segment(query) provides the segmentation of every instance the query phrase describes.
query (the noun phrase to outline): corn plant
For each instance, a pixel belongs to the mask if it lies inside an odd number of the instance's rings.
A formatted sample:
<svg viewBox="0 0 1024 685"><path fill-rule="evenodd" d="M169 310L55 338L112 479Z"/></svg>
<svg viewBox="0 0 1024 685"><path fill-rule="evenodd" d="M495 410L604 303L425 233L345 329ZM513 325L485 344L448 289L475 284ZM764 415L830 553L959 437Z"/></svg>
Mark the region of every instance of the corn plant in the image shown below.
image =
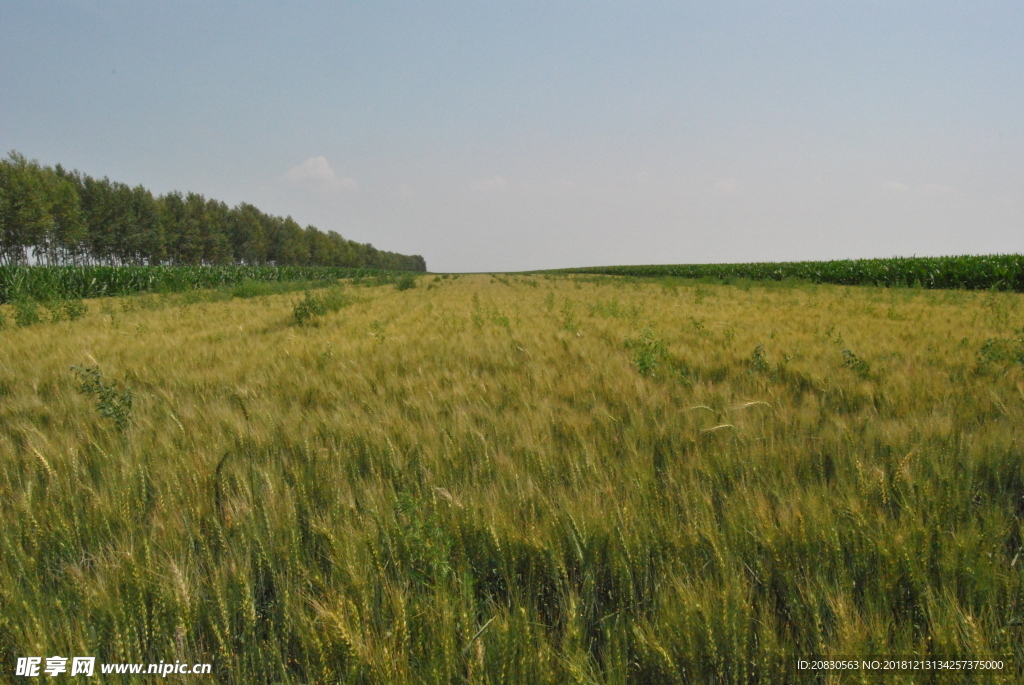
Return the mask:
<svg viewBox="0 0 1024 685"><path fill-rule="evenodd" d="M33 299L40 301L121 296L147 292L184 292L202 289L233 288L244 284L238 296L244 297L254 289L253 283L274 284L292 282L335 283L340 279L363 279L378 285L396 282L394 272L377 269L331 267L269 266L36 266L0 265L0 305L22 299Z"/></svg>
<svg viewBox="0 0 1024 685"><path fill-rule="evenodd" d="M1004 255L842 260L822 262L804 262L619 266L587 267L556 270L547 273L599 274L657 278L669 276L692 279L715 279L724 283L736 278L754 281L781 281L789 279L844 285L863 285L981 290L1011 290L1024 293L1024 254Z"/></svg>

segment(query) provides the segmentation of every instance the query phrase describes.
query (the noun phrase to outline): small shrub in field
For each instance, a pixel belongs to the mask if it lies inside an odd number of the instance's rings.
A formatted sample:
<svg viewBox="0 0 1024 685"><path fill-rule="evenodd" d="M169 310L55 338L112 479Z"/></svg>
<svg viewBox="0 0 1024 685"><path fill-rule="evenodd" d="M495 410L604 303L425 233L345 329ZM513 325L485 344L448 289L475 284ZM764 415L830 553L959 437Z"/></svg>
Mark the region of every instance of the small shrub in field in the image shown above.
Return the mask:
<svg viewBox="0 0 1024 685"><path fill-rule="evenodd" d="M668 354L666 341L654 337L653 333L648 328L637 338L626 338L625 347L633 352L632 361L640 374L646 376L651 374L661 361L667 358Z"/></svg>
<svg viewBox="0 0 1024 685"><path fill-rule="evenodd" d="M87 306L81 299L63 300L62 305L63 311L68 320L74 321L80 318L86 314L88 310Z"/></svg>
<svg viewBox="0 0 1024 685"><path fill-rule="evenodd" d="M48 302L46 305L46 309L49 314L49 318L52 323L58 323L67 319L66 315L60 302Z"/></svg>
<svg viewBox="0 0 1024 685"><path fill-rule="evenodd" d="M378 344L382 344L385 342L386 338L384 331L384 324L378 320L374 320L371 325L372 331L371 336L375 337Z"/></svg>
<svg viewBox="0 0 1024 685"><path fill-rule="evenodd" d="M338 290L332 290L322 295L314 295L307 291L303 299L296 303L293 308L293 314L297 323L301 325L308 322L317 317L323 316L330 312L335 312L352 303L352 299Z"/></svg>
<svg viewBox="0 0 1024 685"><path fill-rule="evenodd" d="M564 303L562 308L563 320L563 328L570 332L576 332L580 326L575 314L575 309L573 301L567 298Z"/></svg>
<svg viewBox="0 0 1024 685"><path fill-rule="evenodd" d="M862 378L866 378L870 370L869 364L854 353L848 349L843 349L842 352L844 359L843 367L849 369Z"/></svg>
<svg viewBox="0 0 1024 685"><path fill-rule="evenodd" d="M21 299L13 302L14 314L14 319L17 326L24 327L39 323L41 320L38 303L30 299Z"/></svg>
<svg viewBox="0 0 1024 685"><path fill-rule="evenodd" d="M750 361L750 373L766 373L770 368L763 345L758 344L752 354Z"/></svg>
<svg viewBox="0 0 1024 685"><path fill-rule="evenodd" d="M293 310L293 314L297 323L301 325L311 320L312 318L325 315L327 311L326 303L322 297L313 295L307 291L303 299L294 305Z"/></svg>
<svg viewBox="0 0 1024 685"><path fill-rule="evenodd" d="M402 291L412 289L416 287L416 280L414 276L408 274L400 277L395 286L397 290Z"/></svg>
<svg viewBox="0 0 1024 685"><path fill-rule="evenodd" d="M272 289L269 284L246 279L234 285L231 290L231 296L237 298L248 299L272 293Z"/></svg>
<svg viewBox="0 0 1024 685"><path fill-rule="evenodd" d="M46 307L49 313L51 322L58 322L68 320L74 321L84 316L88 309L83 301L73 300L60 300L47 303Z"/></svg>
<svg viewBox="0 0 1024 685"><path fill-rule="evenodd" d="M0 330L4 329L6 326L6 318L2 311L0 311Z"/></svg>
<svg viewBox="0 0 1024 685"><path fill-rule="evenodd" d="M126 431L130 421L133 402L133 397L130 387L120 391L112 384L105 383L99 367L90 367L72 366L71 368L79 382L79 392L96 400L96 405L101 416L113 420L120 433Z"/></svg>
<svg viewBox="0 0 1024 685"><path fill-rule="evenodd" d="M993 338L988 338L978 351L977 358L979 365L994 364L1005 364L1016 363L1024 365L1024 328L1016 340Z"/></svg>
<svg viewBox="0 0 1024 685"><path fill-rule="evenodd" d="M331 361L334 357L334 351L332 343L328 343L325 348L317 357L317 366L321 369L325 368Z"/></svg>
<svg viewBox="0 0 1024 685"><path fill-rule="evenodd" d="M353 302L353 298L347 295L339 289L332 289L325 292L322 298L325 306L329 312L336 312L345 307L349 306Z"/></svg>

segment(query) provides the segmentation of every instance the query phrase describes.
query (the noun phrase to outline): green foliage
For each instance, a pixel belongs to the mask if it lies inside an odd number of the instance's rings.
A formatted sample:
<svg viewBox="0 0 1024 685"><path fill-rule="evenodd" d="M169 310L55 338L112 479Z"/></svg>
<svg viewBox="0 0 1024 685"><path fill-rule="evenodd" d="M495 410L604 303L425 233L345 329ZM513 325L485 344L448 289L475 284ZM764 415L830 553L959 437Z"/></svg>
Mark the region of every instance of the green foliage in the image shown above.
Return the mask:
<svg viewBox="0 0 1024 685"><path fill-rule="evenodd" d="M566 298L563 304L562 311L562 327L569 332L576 332L579 328L579 322L575 313L575 307L573 301L567 298Z"/></svg>
<svg viewBox="0 0 1024 685"><path fill-rule="evenodd" d="M751 373L764 373L769 372L770 368L764 348L763 344L758 344L753 351L749 364Z"/></svg>
<svg viewBox="0 0 1024 685"><path fill-rule="evenodd" d="M634 322L638 320L641 314L641 309L638 305L634 304L627 307L620 304L618 300L613 298L611 301L605 301L599 300L590 306L590 314L608 318L623 318Z"/></svg>
<svg viewBox="0 0 1024 685"><path fill-rule="evenodd" d="M395 285L397 290L402 291L412 289L416 287L416 278L410 274L406 274L399 277Z"/></svg>
<svg viewBox="0 0 1024 685"><path fill-rule="evenodd" d="M989 255L985 256L952 256L948 257L841 260L822 262L805 262L622 266L587 267L556 270L549 273L584 273L656 278L669 276L691 279L714 279L724 283L738 278L754 281L782 281L794 279L816 283L955 289L984 289L1024 291L1024 255ZM698 292L698 303L704 298Z"/></svg>
<svg viewBox="0 0 1024 685"><path fill-rule="evenodd" d="M331 267L249 266L207 266L185 267L151 266L71 266L51 267L13 265L0 267L0 305L23 297L42 301L95 298L150 293L188 292L203 289L228 289L233 296L244 298L291 291L297 288L333 284L340 279L376 278L391 282L391 273L372 269Z"/></svg>
<svg viewBox="0 0 1024 685"><path fill-rule="evenodd" d="M21 327L25 327L42 322L38 303L34 300L27 298L22 298L13 302L14 316L14 320L17 326Z"/></svg>
<svg viewBox="0 0 1024 685"><path fill-rule="evenodd" d="M1024 365L1024 330L1023 328L1015 339L988 338L978 350L977 359L979 365L995 364L993 365L1017 364Z"/></svg>
<svg viewBox="0 0 1024 685"><path fill-rule="evenodd" d="M377 343L382 345L386 339L384 323L379 320L374 320L371 324L372 333L371 334L375 339Z"/></svg>
<svg viewBox="0 0 1024 685"><path fill-rule="evenodd" d="M74 321L84 316L89 311L87 306L81 299L72 299L68 300L64 300L61 304L64 314L68 320Z"/></svg>
<svg viewBox="0 0 1024 685"><path fill-rule="evenodd" d="M255 281L251 279L247 279L230 288L232 297L247 299L271 294L272 290L270 284L263 282Z"/></svg>
<svg viewBox="0 0 1024 685"><path fill-rule="evenodd" d="M335 232L324 233L312 226L303 228L292 219L268 215L245 202L233 208L200 194L173 192L156 198L149 190L61 169L46 167L15 152L0 162L0 266L34 263L50 266L87 264L208 266L257 265L323 266L408 271L426 271L422 256L393 253L344 239Z"/></svg>
<svg viewBox="0 0 1024 685"><path fill-rule="evenodd" d="M97 409L102 417L113 420L118 431L123 433L129 428L133 403L133 395L130 387L119 391L115 384L108 384L103 381L101 370L97 367L90 367L72 366L71 368L79 383L79 393L95 399Z"/></svg>
<svg viewBox="0 0 1024 685"><path fill-rule="evenodd" d="M307 322L313 318L325 315L327 311L326 303L322 297L314 295L307 291L303 299L294 305L293 310L293 314L297 323L301 325Z"/></svg>
<svg viewBox="0 0 1024 685"><path fill-rule="evenodd" d="M352 303L352 298L337 289L332 289L318 295L306 291L303 299L296 303L293 308L293 315L297 324L301 325L310 322L316 318L324 316L329 312L336 312Z"/></svg>
<svg viewBox="0 0 1024 685"><path fill-rule="evenodd" d="M646 376L650 376L660 363L668 357L668 346L665 340L654 337L652 330L648 328L635 338L627 337L625 341L625 348L632 351L632 363L640 374Z"/></svg>
<svg viewBox="0 0 1024 685"><path fill-rule="evenodd" d="M866 361L860 358L849 349L843 349L842 353L844 360L843 367L850 370L862 378L867 378L870 371L870 366Z"/></svg>
<svg viewBox="0 0 1024 685"><path fill-rule="evenodd" d="M49 314L51 322L55 323L67 320L73 321L77 320L86 314L88 310L87 304L80 300L59 300L47 302L45 306Z"/></svg>
<svg viewBox="0 0 1024 685"><path fill-rule="evenodd" d="M317 357L317 365L320 370L326 368L334 357L334 349L332 343L327 343L325 348Z"/></svg>

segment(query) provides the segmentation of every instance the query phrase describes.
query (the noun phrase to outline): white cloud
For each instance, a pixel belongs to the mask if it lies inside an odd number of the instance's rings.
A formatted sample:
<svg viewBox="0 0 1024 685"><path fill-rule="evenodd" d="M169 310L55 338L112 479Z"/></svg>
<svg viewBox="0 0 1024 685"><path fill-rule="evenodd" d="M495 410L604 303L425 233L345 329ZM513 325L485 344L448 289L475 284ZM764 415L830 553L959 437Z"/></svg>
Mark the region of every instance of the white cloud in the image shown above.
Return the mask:
<svg viewBox="0 0 1024 685"><path fill-rule="evenodd" d="M348 177L338 177L324 156L311 157L301 164L291 169L285 174L285 178L290 182L297 185L302 185L326 191L357 191L357 184L354 178Z"/></svg>

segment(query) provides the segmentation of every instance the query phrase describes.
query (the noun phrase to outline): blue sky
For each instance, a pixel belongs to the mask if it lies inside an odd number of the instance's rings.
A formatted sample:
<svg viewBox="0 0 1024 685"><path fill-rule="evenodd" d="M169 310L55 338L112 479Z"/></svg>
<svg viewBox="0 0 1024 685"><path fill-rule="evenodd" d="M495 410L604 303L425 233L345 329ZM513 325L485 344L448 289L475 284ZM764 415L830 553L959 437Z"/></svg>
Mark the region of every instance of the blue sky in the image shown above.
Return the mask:
<svg viewBox="0 0 1024 685"><path fill-rule="evenodd" d="M161 192L189 189L234 204L243 201L387 250L422 254L433 271L515 270L603 264L783 260L1024 251L1024 3L870 2L363 2L0 2L0 148Z"/></svg>

